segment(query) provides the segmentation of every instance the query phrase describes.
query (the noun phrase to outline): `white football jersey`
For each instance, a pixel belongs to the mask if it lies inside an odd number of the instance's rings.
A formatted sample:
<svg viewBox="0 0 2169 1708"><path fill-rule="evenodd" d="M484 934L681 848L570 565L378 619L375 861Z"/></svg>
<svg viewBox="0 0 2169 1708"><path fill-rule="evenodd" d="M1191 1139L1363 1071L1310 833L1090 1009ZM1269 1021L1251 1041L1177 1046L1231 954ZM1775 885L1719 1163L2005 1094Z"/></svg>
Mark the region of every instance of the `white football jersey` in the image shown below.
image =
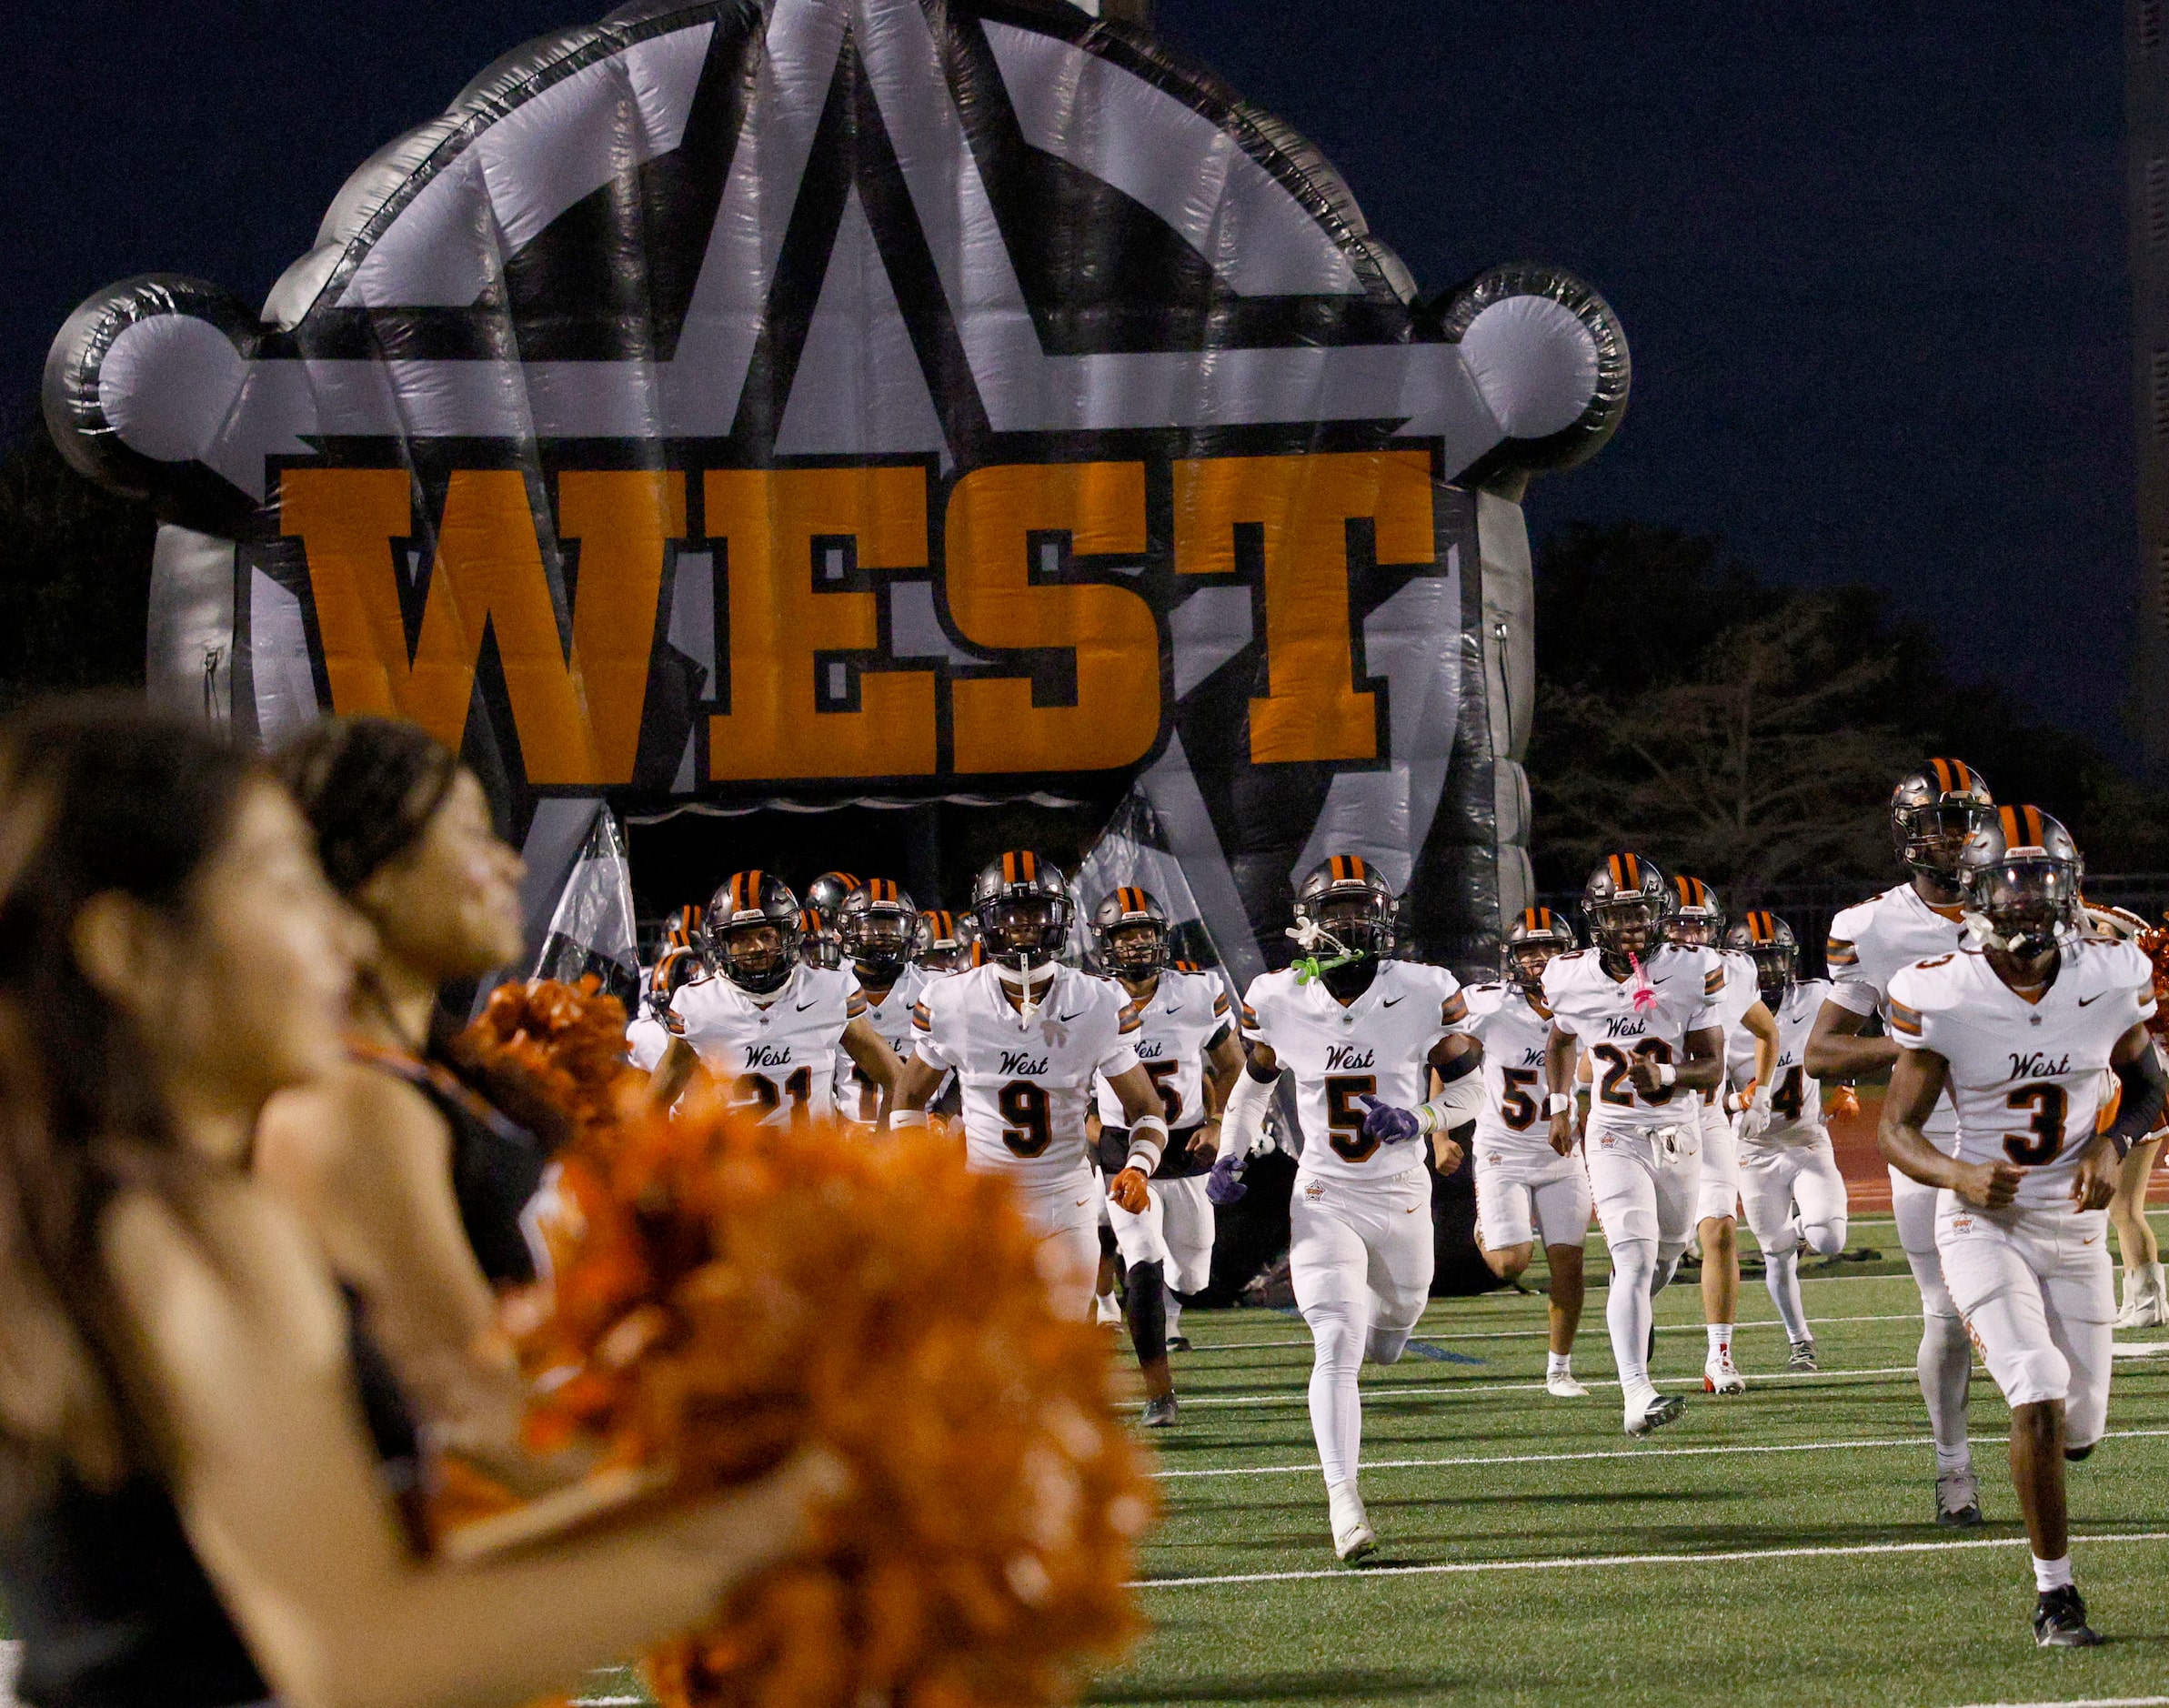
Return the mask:
<svg viewBox="0 0 2169 1708"><path fill-rule="evenodd" d="M1550 1014L1534 1006L1517 984L1498 982L1468 987L1464 993L1468 1010L1463 1029L1481 1041L1485 1101L1476 1123L1475 1146L1479 1157L1501 1153L1523 1160L1551 1157L1545 1106L1544 1062L1551 1025Z"/></svg>
<svg viewBox="0 0 2169 1708"><path fill-rule="evenodd" d="M671 1030L660 1020L646 1014L630 1021L627 1029L627 1056L632 1065L640 1070L652 1072L661 1062L672 1037Z"/></svg>
<svg viewBox="0 0 2169 1708"><path fill-rule="evenodd" d="M1728 1060L1734 1050L1744 1047L1752 1061L1753 1038L1742 1024L1744 1015L1760 999L1757 968L1752 957L1741 949L1717 949L1726 971L1725 986L1717 1002ZM1704 1104L1715 1103L1719 1095L1718 1089L1703 1093Z"/></svg>
<svg viewBox="0 0 2169 1708"><path fill-rule="evenodd" d="M1441 1039L1462 1027L1468 1010L1458 982L1449 970L1421 962L1381 960L1371 987L1345 1008L1319 980L1302 983L1293 968L1260 975L1246 992L1242 1023L1246 1038L1268 1047L1295 1077L1298 1112L1304 1138L1300 1166L1307 1172L1331 1178L1378 1180L1421 1165L1426 1148L1422 1140L1387 1146L1361 1133L1368 1110L1358 1099L1370 1095L1389 1105L1412 1109L1430 1098L1429 1056Z"/></svg>
<svg viewBox="0 0 2169 1708"><path fill-rule="evenodd" d="M926 976L918 967L908 965L886 995L879 1000L865 991L865 1017L899 1059L909 1057L915 1044L912 1013ZM839 1051L836 1064L834 1095L838 1109L847 1120L871 1127L879 1120L880 1090L847 1053Z"/></svg>
<svg viewBox="0 0 2169 1708"><path fill-rule="evenodd" d="M766 1109L768 1124L828 1118L835 1113L834 1089L844 1029L868 1007L854 976L847 970L818 969L800 963L775 995L758 1000L718 974L682 986L670 1003L673 1027L709 1070L730 1085L734 1105Z"/></svg>
<svg viewBox="0 0 2169 1708"><path fill-rule="evenodd" d="M1830 987L1826 980L1796 980L1772 1011L1779 1030L1779 1055L1771 1087L1770 1123L1762 1134L1746 1143L1782 1143L1809 1137L1822 1127L1821 1082L1806 1074L1803 1064L1806 1041ZM1755 1078L1755 1062L1752 1036L1742 1030L1728 1043L1728 1079L1732 1085L1744 1090Z"/></svg>
<svg viewBox="0 0 2169 1708"><path fill-rule="evenodd" d="M1902 1048L1932 1050L1946 1060L1957 1110L1959 1160L1972 1164L2008 1160L2026 1169L2015 1201L2025 1208L2068 1204L2076 1162L2094 1134L2111 1077L2106 1072L2112 1050L2125 1032L2154 1013L2152 964L2134 944L2093 939L2063 945L2058 977L2035 1004L2007 988L1978 949L1959 950L1906 968L1891 980L1886 994L1892 1033Z"/></svg>
<svg viewBox="0 0 2169 1708"><path fill-rule="evenodd" d="M1095 1071L1112 1078L1137 1065L1138 1016L1119 984L1059 964L1045 994L1029 1022L1002 990L998 966L989 964L924 984L912 1016L917 1055L932 1066L954 1070L960 1083L969 1168L1012 1173L1037 1186L1057 1183L1086 1168L1086 1119Z"/></svg>
<svg viewBox="0 0 2169 1708"><path fill-rule="evenodd" d="M1827 970L1833 985L1827 999L1856 1015L1882 1014L1888 1029L1887 995L1892 979L1904 968L1964 947L1968 936L1954 907L1947 911L1930 906L1908 881L1835 915L1831 927L1826 950ZM1949 1154L1956 1143L1957 1118L1949 1099L1944 1099L1923 1127L1925 1137Z"/></svg>
<svg viewBox="0 0 2169 1708"><path fill-rule="evenodd" d="M1652 1096L1636 1090L1629 1075L1638 1058L1677 1065L1685 1059L1685 1040L1691 1032L1724 1028L1727 969L1718 950L1666 944L1642 964L1651 1000L1638 1007L1633 998L1642 981L1633 977L1617 981L1604 970L1599 949L1585 949L1557 956L1546 966L1541 983L1557 1027L1576 1037L1590 1060L1592 1080L1589 1130L1644 1130L1699 1121L1696 1095L1671 1087Z"/></svg>
<svg viewBox="0 0 2169 1708"><path fill-rule="evenodd" d="M1140 1027L1130 1038L1138 1057L1160 1091L1171 1131L1195 1128L1208 1116L1203 1090L1203 1055L1227 1032L1231 1023L1230 1007L1222 982L1213 975L1184 972L1170 968L1161 972L1150 1000L1137 1006ZM1124 1128L1128 1124L1119 1100L1102 1077L1097 1082L1097 1113L1104 1128Z"/></svg>

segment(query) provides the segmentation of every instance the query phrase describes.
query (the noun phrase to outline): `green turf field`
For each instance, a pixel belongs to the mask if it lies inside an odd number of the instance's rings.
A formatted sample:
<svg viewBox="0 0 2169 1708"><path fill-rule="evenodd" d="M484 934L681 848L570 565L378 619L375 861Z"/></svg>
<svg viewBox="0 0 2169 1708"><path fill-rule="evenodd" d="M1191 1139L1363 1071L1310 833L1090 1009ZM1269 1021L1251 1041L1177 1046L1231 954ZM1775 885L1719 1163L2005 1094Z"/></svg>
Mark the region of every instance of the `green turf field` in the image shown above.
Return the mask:
<svg viewBox="0 0 2169 1708"><path fill-rule="evenodd" d="M1735 1359L1752 1381L1747 1395L1720 1402L1699 1392L1705 1344L1698 1289L1685 1277L1659 1299L1659 1386L1693 1395L1685 1419L1642 1443L1623 1437L1599 1286L1593 1287L1575 1362L1592 1398L1558 1402L1542 1392L1544 1300L1537 1291L1432 1303L1413 1353L1391 1370L1367 1369L1363 1485L1381 1550L1359 1569L1334 1560L1304 1402L1310 1341L1294 1315L1250 1310L1185 1315L1196 1350L1175 1359L1182 1422L1158 1436L1167 1521L1144 1551L1141 1600L1155 1633L1127 1665L1097 1680L1086 1700L1121 1704L1782 1704L2169 1703L2169 1331L2124 1338L2161 1354L2118 1360L2108 1442L2071 1476L2077 1575L2106 1648L2042 1653L2031 1642L2032 1577L2003 1458L2007 1412L1978 1370L1972 1413L1989 1525L1962 1537L1932 1523L1933 1461L1913 1370L1919 1304L1887 1220L1853 1223L1853 1260L1811 1270L1805 1292L1824 1368L1817 1377L1779 1375L1787 1347L1759 1280L1743 1283ZM598 1677L591 1702L637 1703L629 1674ZM1592 1238L1589 1270L1602 1281L1602 1243Z"/></svg>
<svg viewBox="0 0 2169 1708"><path fill-rule="evenodd" d="M1127 1667L1099 1681L1089 1700L1137 1704L1319 1703L1946 1704L2169 1697L2169 1334L2148 1333L2164 1355L2118 1361L2109 1441L2072 1476L2075 1568L2107 1648L2087 1653L2036 1651L2028 1630L2032 1577L2003 1465L2004 1407L1979 1371L1973 1413L1989 1526L1963 1541L1932 1523L1933 1464L1914 1377L1918 1295L1898 1263L1842 1264L1805 1284L1824 1373L1783 1377L1784 1339L1759 1281L1743 1285L1736 1360L1752 1381L1746 1396L1720 1402L1699 1393L1705 1343L1696 1288L1677 1283L1659 1300L1659 1386L1694 1394L1685 1419L1642 1443L1624 1438L1596 1289L1575 1361L1592 1398L1558 1402L1542 1393L1544 1301L1509 1293L1433 1303L1419 1332L1432 1355L1365 1372L1365 1490L1381 1550L1352 1571L1333 1559L1302 1397L1310 1352L1300 1321L1275 1312L1193 1313L1185 1321L1198 1350L1177 1358L1184 1419L1160 1440L1169 1512L1144 1561L1154 1636ZM1856 1222L1852 1242L1896 1251L1889 1223Z"/></svg>

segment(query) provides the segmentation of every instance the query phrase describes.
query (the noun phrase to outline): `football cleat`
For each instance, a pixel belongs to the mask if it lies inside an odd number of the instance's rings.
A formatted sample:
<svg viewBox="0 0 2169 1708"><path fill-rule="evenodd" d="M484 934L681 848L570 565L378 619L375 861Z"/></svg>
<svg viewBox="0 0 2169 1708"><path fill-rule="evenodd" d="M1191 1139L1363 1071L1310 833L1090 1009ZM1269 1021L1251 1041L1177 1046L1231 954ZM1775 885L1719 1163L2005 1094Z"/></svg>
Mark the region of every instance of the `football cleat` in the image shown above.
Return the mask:
<svg viewBox="0 0 2169 1708"><path fill-rule="evenodd" d="M1735 1395L1745 1392L1747 1384L1743 1376L1736 1368L1728 1351L1712 1352L1706 1361L1702 1384L1704 1392L1720 1395Z"/></svg>
<svg viewBox="0 0 2169 1708"><path fill-rule="evenodd" d="M1171 1393L1148 1399L1142 1411L1141 1426L1150 1429L1171 1427L1177 1421L1178 1410L1176 1397Z"/></svg>
<svg viewBox="0 0 2169 1708"><path fill-rule="evenodd" d="M1344 1562L1353 1564L1375 1551L1376 1538L1354 1482L1334 1485L1329 1492L1333 1543L1337 1555Z"/></svg>
<svg viewBox="0 0 2169 1708"><path fill-rule="evenodd" d="M1984 1522L1977 1480L1972 1469L1941 1472L1936 1479L1936 1524L1947 1528L1970 1528Z"/></svg>
<svg viewBox="0 0 2169 1708"><path fill-rule="evenodd" d="M1562 1399L1579 1399L1588 1397L1589 1390L1568 1371L1549 1372L1546 1379L1546 1392L1552 1397Z"/></svg>
<svg viewBox="0 0 2169 1708"><path fill-rule="evenodd" d="M2104 1640L2088 1625L2085 1606L2074 1584L2037 1593L2037 1603L2032 1618L2036 1645L2043 1647L2078 1647L2101 1645Z"/></svg>
<svg viewBox="0 0 2169 1708"><path fill-rule="evenodd" d="M1813 1372L1820 1371L1815 1344L1812 1338L1792 1342L1786 1368L1790 1372Z"/></svg>
<svg viewBox="0 0 2169 1708"><path fill-rule="evenodd" d="M1165 1343L1166 1348L1170 1352L1181 1351L1186 1352L1193 1350L1191 1341L1187 1335L1178 1332L1168 1334Z"/></svg>
<svg viewBox="0 0 2169 1708"><path fill-rule="evenodd" d="M1097 1324L1120 1326L1124 1321L1120 1306L1112 1293L1096 1295L1094 1321Z"/></svg>
<svg viewBox="0 0 2169 1708"><path fill-rule="evenodd" d="M1638 1439L1644 1438L1658 1429L1677 1421L1686 1410L1686 1402L1679 1397L1652 1394L1643 1409L1637 1414L1629 1418L1624 1426L1625 1433Z"/></svg>

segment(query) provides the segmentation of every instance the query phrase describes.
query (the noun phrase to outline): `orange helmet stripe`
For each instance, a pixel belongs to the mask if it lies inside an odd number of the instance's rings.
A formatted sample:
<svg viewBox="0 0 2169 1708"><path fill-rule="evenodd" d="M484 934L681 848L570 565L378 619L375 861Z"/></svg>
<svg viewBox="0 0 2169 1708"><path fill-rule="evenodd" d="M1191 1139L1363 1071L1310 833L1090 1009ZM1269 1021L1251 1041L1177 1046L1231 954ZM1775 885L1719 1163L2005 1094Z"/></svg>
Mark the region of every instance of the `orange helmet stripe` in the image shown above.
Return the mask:
<svg viewBox="0 0 2169 1708"><path fill-rule="evenodd" d="M1958 780L1958 788L1962 790L1970 790L1974 785L1974 779L1968 767L1962 761L1953 760L1952 763Z"/></svg>
<svg viewBox="0 0 2169 1708"><path fill-rule="evenodd" d="M1952 793L1955 787L1949 762L1939 757L1930 761L1939 793Z"/></svg>
<svg viewBox="0 0 2169 1708"><path fill-rule="evenodd" d="M1622 855L1622 860L1627 874L1626 888L1638 890L1642 888L1642 880L1638 857L1632 852Z"/></svg>
<svg viewBox="0 0 2169 1708"><path fill-rule="evenodd" d="M1036 856L1030 849L1019 850L1019 859L1022 879L1028 882L1036 880Z"/></svg>
<svg viewBox="0 0 2169 1708"><path fill-rule="evenodd" d="M2037 846L2045 845L2045 834L2040 811L2037 807L2028 804L2023 809L2023 814L2029 829L2029 843Z"/></svg>

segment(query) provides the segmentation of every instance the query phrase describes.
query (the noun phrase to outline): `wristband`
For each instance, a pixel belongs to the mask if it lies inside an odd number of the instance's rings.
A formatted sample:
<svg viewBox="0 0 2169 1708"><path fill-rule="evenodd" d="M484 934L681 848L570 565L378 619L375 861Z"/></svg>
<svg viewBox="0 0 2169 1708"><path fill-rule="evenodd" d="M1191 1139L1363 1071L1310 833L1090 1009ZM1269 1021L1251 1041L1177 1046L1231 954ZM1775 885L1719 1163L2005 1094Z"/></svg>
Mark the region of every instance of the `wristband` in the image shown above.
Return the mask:
<svg viewBox="0 0 2169 1708"><path fill-rule="evenodd" d="M1660 1087L1666 1088L1673 1086L1677 1080L1677 1071L1674 1066L1668 1062L1659 1062L1656 1068L1657 1078Z"/></svg>
<svg viewBox="0 0 2169 1708"><path fill-rule="evenodd" d="M1548 1116L1555 1117L1560 1114L1572 1112L1575 1106L1575 1100L1572 1093L1555 1090L1549 1095L1546 1104L1546 1112Z"/></svg>
<svg viewBox="0 0 2169 1708"><path fill-rule="evenodd" d="M929 1123L928 1112L923 1110L898 1110L891 1111L889 1121L889 1128L893 1130L899 1129L925 1129Z"/></svg>
<svg viewBox="0 0 2169 1708"><path fill-rule="evenodd" d="M1160 1116L1148 1116L1133 1121L1130 1130L1130 1146L1125 1160L1125 1170L1134 1168L1149 1176L1160 1163L1168 1141L1168 1130L1164 1119Z"/></svg>

